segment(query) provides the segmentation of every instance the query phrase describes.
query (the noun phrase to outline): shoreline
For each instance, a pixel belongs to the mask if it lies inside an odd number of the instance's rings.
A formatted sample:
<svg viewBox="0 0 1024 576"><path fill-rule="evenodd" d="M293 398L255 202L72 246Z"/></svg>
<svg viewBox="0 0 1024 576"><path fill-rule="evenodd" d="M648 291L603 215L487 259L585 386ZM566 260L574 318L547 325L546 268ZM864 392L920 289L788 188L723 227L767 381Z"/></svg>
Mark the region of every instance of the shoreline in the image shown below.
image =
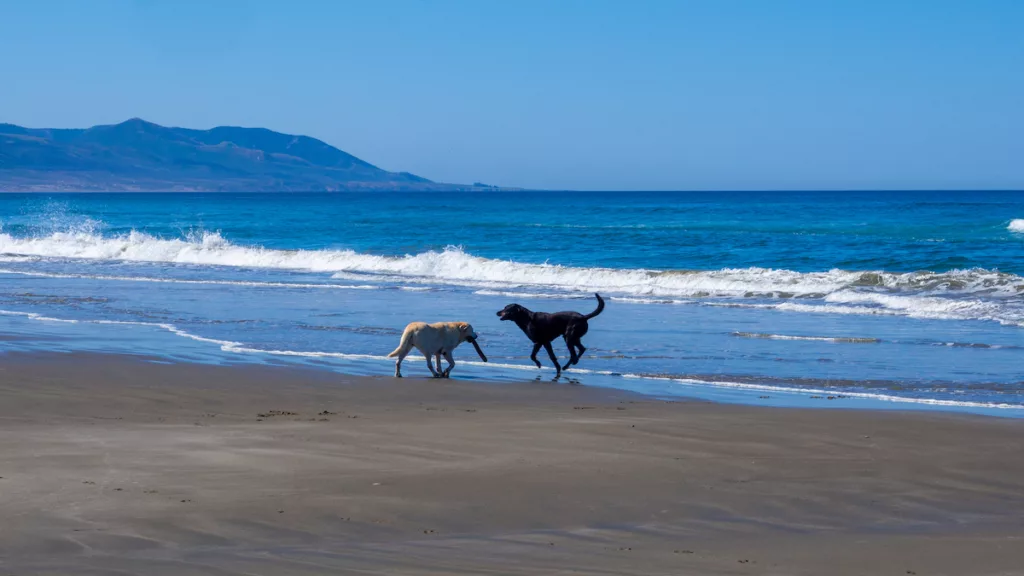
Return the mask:
<svg viewBox="0 0 1024 576"><path fill-rule="evenodd" d="M1003 402L924 398L885 393L885 388L860 390L833 389L825 385L825 379L804 379L803 386L788 384L799 379L721 374L652 374L619 372L575 366L559 383L633 393L652 399L692 400L731 405L800 409L851 410L965 414L1024 420L1024 405ZM285 366L300 369L324 370L334 374L373 378L390 376L393 360L382 355L334 352L308 352L251 348L243 343L198 336L164 323L126 322L135 326L144 326L191 340L219 345L221 350L202 360L171 354L164 355L151 348L149 352L131 353L94 347L81 348L72 346L60 351L39 348L38 343L71 338L54 333L35 333L25 337L13 329L0 333L0 341L38 345L6 353L21 354L87 354L149 358L172 362L193 362L209 365ZM545 380L550 381L550 371L537 372L532 365L504 363L492 356L492 362L484 363L471 359L458 361L461 368L458 377L481 383L487 382L504 384ZM34 322L40 319L36 313L0 310L0 316ZM99 320L76 320L46 317L42 319L87 326L106 322ZM505 369L507 373L498 375L479 372L480 367ZM347 367L329 363L336 358L351 363ZM389 366L383 370L376 369L381 360ZM815 388L805 384L812 381L820 383Z"/></svg>
<svg viewBox="0 0 1024 576"><path fill-rule="evenodd" d="M1006 574L1024 566L1024 463L1020 420L934 412L792 409L653 399L625 391L539 382L512 383L348 376L314 368L170 363L158 359L98 354L6 353L0 360L0 515L18 520L0 525L0 567L11 573L281 574L362 571L369 573L532 573L571 569L622 574L907 574Z"/></svg>

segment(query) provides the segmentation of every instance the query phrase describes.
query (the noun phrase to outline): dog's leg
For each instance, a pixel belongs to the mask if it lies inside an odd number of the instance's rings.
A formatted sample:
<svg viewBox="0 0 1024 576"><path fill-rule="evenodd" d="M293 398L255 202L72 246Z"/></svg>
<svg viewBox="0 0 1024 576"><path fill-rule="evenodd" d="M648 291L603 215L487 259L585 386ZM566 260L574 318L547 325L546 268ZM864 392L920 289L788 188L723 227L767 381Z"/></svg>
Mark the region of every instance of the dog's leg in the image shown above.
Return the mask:
<svg viewBox="0 0 1024 576"><path fill-rule="evenodd" d="M432 356L428 353L424 353L426 360L427 365L433 377L436 378L441 377L434 369Z"/></svg>
<svg viewBox="0 0 1024 576"><path fill-rule="evenodd" d="M395 378L402 378L401 371L400 373L401 365L402 361L403 361L406 354L401 352L396 359L395 370Z"/></svg>
<svg viewBox="0 0 1024 576"><path fill-rule="evenodd" d="M451 372L455 365L455 362L450 351L444 351L444 357L448 363L448 367L446 369L443 373L444 377L447 378L449 377ZM440 362L438 367L440 368Z"/></svg>
<svg viewBox="0 0 1024 576"><path fill-rule="evenodd" d="M578 352L576 356L576 361L574 361L574 364L578 363L579 360L587 349L587 348L582 345L581 341L577 340L575 344L578 349Z"/></svg>
<svg viewBox="0 0 1024 576"><path fill-rule="evenodd" d="M537 358L537 354L541 348L542 345L539 343L535 343L531 354L530 358L536 365L539 369L542 366L540 362Z"/></svg>
<svg viewBox="0 0 1024 576"><path fill-rule="evenodd" d="M567 369L572 365L578 364L580 357L585 349L581 343L581 338L588 332L588 326L586 321L570 323L567 327L564 337L567 345L569 349L570 357L563 369ZM577 348L582 351L577 352Z"/></svg>
<svg viewBox="0 0 1024 576"><path fill-rule="evenodd" d="M566 371L572 365L576 364L578 360L574 346L575 344L574 340L566 336L565 340L567 347L569 351L570 357L566 364L561 368Z"/></svg>
<svg viewBox="0 0 1024 576"><path fill-rule="evenodd" d="M444 372L442 369L441 359L442 353L440 350L436 353L435 359L436 367L437 371L441 377L445 376Z"/></svg>
<svg viewBox="0 0 1024 576"><path fill-rule="evenodd" d="M550 342L549 342L542 344L546 350L556 369L556 378L560 377L561 369L557 357L554 352Z"/></svg>

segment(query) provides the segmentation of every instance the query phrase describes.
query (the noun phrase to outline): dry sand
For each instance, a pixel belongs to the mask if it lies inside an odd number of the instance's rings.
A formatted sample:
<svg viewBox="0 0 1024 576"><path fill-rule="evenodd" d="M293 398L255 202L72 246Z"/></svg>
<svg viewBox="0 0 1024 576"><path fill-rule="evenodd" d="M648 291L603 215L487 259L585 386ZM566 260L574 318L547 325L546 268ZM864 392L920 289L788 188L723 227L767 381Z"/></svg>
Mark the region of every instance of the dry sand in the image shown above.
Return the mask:
<svg viewBox="0 0 1024 576"><path fill-rule="evenodd" d="M354 377L291 368L173 365L117 356L6 354L0 361L0 574L211 574L676 574L938 575L1024 574L1024 421L935 414L753 408L693 402L667 403L612 391L549 383L509 384Z"/></svg>

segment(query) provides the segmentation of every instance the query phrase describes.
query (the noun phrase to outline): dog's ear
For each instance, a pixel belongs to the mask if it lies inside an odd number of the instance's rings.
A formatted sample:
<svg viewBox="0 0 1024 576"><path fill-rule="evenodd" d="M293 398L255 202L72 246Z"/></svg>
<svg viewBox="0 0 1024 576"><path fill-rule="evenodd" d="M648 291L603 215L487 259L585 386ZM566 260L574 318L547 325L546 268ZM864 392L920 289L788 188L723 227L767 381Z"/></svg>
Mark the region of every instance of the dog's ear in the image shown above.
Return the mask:
<svg viewBox="0 0 1024 576"><path fill-rule="evenodd" d="M464 333L469 331L469 324L464 322L459 324L459 330Z"/></svg>

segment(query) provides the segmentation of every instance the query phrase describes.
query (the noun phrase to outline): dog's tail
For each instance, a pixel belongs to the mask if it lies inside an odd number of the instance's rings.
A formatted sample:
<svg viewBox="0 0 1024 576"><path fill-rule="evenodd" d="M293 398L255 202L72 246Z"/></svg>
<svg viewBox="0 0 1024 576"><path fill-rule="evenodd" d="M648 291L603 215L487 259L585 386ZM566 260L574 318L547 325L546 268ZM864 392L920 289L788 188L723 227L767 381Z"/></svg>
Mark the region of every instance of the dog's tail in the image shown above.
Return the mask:
<svg viewBox="0 0 1024 576"><path fill-rule="evenodd" d="M591 313L584 316L584 318L588 320L597 316L603 311L605 306L605 302L599 294L595 293L598 303L596 310Z"/></svg>
<svg viewBox="0 0 1024 576"><path fill-rule="evenodd" d="M389 358L395 357L407 352L412 346L413 331L407 330L402 334L399 346L394 351L386 356Z"/></svg>

